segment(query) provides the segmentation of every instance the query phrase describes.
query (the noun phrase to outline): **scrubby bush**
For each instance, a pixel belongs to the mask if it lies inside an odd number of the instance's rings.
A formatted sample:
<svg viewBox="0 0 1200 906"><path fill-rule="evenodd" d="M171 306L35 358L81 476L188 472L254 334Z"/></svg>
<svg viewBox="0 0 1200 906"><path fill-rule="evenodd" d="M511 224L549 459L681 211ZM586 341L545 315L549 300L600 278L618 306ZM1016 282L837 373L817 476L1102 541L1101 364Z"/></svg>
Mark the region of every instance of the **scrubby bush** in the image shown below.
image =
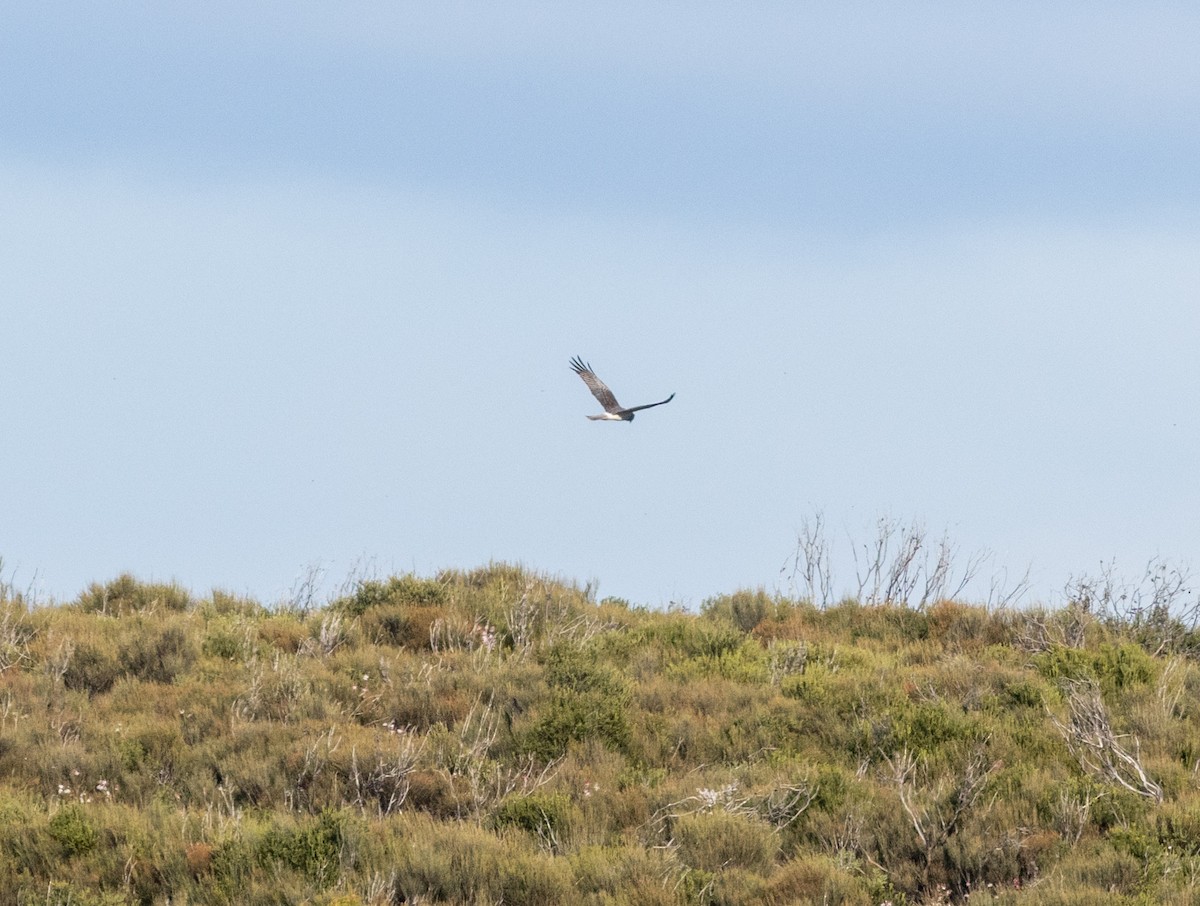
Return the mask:
<svg viewBox="0 0 1200 906"><path fill-rule="evenodd" d="M279 824L272 825L257 845L255 855L259 862L268 866L278 864L288 867L323 888L329 887L341 873L341 861L346 832L347 816L338 812L326 811L314 820L307 821L296 827Z"/></svg>
<svg viewBox="0 0 1200 906"><path fill-rule="evenodd" d="M95 848L99 838L99 833L80 806L72 804L63 807L53 815L48 824L49 835L61 845L67 856L83 855Z"/></svg>
<svg viewBox="0 0 1200 906"><path fill-rule="evenodd" d="M436 622L444 616L444 611L441 607L418 606L391 603L373 606L360 617L360 628L363 635L377 644L404 647L411 649L429 649L431 645L431 632Z"/></svg>
<svg viewBox="0 0 1200 906"><path fill-rule="evenodd" d="M446 586L437 580L423 579L410 575L389 577L386 581L368 580L361 581L352 594L334 602L333 606L353 616L360 616L373 608L384 606L394 607L399 606L428 608L442 605L446 598Z"/></svg>
<svg viewBox="0 0 1200 906"><path fill-rule="evenodd" d="M1092 649L1075 648L1062 645L1054 645L1034 656L1033 662L1043 677L1053 680L1095 680L1105 692L1116 692L1151 682L1155 672L1153 659L1138 645L1131 643L1112 644L1105 642Z"/></svg>
<svg viewBox="0 0 1200 906"><path fill-rule="evenodd" d="M77 600L76 604L82 611L115 615L126 613L159 610L182 612L188 610L192 604L191 596L185 589L173 583L142 583L130 574L124 574L103 585L94 582Z"/></svg>
<svg viewBox="0 0 1200 906"><path fill-rule="evenodd" d="M770 873L778 848L778 839L768 825L756 819L718 811L685 815L677 819L671 830L682 862L692 868L713 873L719 872L730 866L743 869L760 875Z"/></svg>
<svg viewBox="0 0 1200 906"><path fill-rule="evenodd" d="M62 673L63 684L69 689L82 691L92 694L103 693L110 690L123 671L116 657L97 645L84 642L75 646L71 652Z"/></svg>
<svg viewBox="0 0 1200 906"><path fill-rule="evenodd" d="M577 812L568 796L560 793L536 793L508 796L494 809L489 820L490 826L495 829L510 827L519 829L556 848L560 846L568 831L570 823Z"/></svg>
<svg viewBox="0 0 1200 906"><path fill-rule="evenodd" d="M124 670L147 682L170 683L180 674L190 669L196 658L196 646L186 629L180 625L172 625L134 634L120 646L119 660Z"/></svg>
<svg viewBox="0 0 1200 906"><path fill-rule="evenodd" d="M625 709L628 699L609 700L596 693L579 693L560 691L544 706L540 718L525 732L521 748L546 762L564 754L571 743L597 739L618 751L626 751L631 743L631 732Z"/></svg>
<svg viewBox="0 0 1200 906"><path fill-rule="evenodd" d="M789 906L796 903L815 903L845 906L865 906L883 901L896 902L899 898L891 891L883 891L884 895L876 899L871 897L858 878L851 872L827 858L813 855L795 859L781 867L764 887L762 902L770 906Z"/></svg>
<svg viewBox="0 0 1200 906"><path fill-rule="evenodd" d="M743 632L750 632L766 620L775 619L787 611L787 605L770 596L760 587L756 591L742 590L731 594L707 599L700 609L704 616L717 621L728 621Z"/></svg>
<svg viewBox="0 0 1200 906"><path fill-rule="evenodd" d="M580 647L567 643L552 648L545 657L545 678L553 697L540 708L540 716L524 735L522 749L546 761L563 755L571 743L597 739L616 751L628 751L632 739L627 710L631 700L631 687L616 669L597 662L595 649Z"/></svg>

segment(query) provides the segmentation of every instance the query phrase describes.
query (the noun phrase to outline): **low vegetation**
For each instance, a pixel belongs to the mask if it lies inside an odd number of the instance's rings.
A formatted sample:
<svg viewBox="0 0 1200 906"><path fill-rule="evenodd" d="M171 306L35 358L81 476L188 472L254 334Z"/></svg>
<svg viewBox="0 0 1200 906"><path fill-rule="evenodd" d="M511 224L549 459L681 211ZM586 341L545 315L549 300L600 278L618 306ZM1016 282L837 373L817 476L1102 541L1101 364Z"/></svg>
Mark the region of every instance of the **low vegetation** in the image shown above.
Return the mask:
<svg viewBox="0 0 1200 906"><path fill-rule="evenodd" d="M966 605L955 600L810 602L751 590L713 598L697 613L647 610L506 564L471 571L360 581L321 607L304 600L272 607L219 591L205 597L126 576L85 590L74 602L34 606L6 585L0 596L0 900L22 904L501 904L619 906L686 904L1191 904L1200 893L1200 633L1165 606L1121 614L1099 606L1093 583L1055 610Z"/></svg>

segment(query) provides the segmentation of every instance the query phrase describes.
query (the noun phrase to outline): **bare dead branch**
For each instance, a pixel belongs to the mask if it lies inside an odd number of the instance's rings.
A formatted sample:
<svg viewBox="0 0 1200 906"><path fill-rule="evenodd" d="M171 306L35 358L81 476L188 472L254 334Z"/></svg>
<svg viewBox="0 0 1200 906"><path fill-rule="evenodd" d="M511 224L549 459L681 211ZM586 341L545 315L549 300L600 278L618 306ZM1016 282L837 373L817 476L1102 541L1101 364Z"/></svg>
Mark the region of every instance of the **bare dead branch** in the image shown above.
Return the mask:
<svg viewBox="0 0 1200 906"><path fill-rule="evenodd" d="M823 609L834 602L830 544L825 534L823 513L818 512L811 520L806 516L802 521L795 552L790 559L789 582L794 588L798 577L802 580L802 596ZM780 573L788 571L789 565L786 561Z"/></svg>
<svg viewBox="0 0 1200 906"><path fill-rule="evenodd" d="M1098 687L1092 680L1071 680L1064 683L1068 712L1066 720L1061 720L1052 712L1048 712L1051 720L1084 770L1102 779L1155 802L1162 802L1163 788L1147 774L1141 762L1139 741L1136 736L1115 733ZM1124 740L1131 740L1131 748L1126 748Z"/></svg>
<svg viewBox="0 0 1200 906"><path fill-rule="evenodd" d="M895 784L901 803L920 841L928 864L936 850L959 831L966 816L974 810L993 773L1001 766L999 761L988 762L986 751L989 740L985 739L974 748L959 773L934 780L918 777L922 773L918 758L907 748L884 760L887 768L886 776Z"/></svg>

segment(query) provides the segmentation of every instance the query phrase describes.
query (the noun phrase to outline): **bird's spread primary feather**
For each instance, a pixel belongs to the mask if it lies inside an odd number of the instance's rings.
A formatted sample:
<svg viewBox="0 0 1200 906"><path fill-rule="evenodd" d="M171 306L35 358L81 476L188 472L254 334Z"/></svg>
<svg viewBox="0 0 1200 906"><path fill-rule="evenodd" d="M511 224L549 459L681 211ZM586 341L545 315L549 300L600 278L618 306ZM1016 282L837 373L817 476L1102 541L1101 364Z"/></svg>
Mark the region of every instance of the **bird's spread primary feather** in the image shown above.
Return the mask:
<svg viewBox="0 0 1200 906"><path fill-rule="evenodd" d="M589 365L585 363L577 356L571 360L572 368L583 380L589 389L606 411L611 414L618 414L622 408L611 391L594 373Z"/></svg>

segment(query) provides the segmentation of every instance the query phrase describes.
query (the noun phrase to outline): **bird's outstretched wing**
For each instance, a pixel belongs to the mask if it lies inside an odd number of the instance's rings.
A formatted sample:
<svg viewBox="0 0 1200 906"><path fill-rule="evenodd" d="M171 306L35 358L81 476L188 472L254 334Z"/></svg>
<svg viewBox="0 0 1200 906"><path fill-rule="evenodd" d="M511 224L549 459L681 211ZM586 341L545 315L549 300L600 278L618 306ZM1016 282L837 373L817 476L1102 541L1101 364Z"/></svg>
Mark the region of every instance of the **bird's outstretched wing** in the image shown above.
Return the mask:
<svg viewBox="0 0 1200 906"><path fill-rule="evenodd" d="M570 362L572 368L582 379L592 393L600 403L606 412L616 414L623 410L610 389L595 375L590 366L584 363L577 355Z"/></svg>
<svg viewBox="0 0 1200 906"><path fill-rule="evenodd" d="M675 394L673 392L669 397L662 401L650 404L647 404L622 410L623 412L630 413L662 405L670 402L674 398Z"/></svg>

